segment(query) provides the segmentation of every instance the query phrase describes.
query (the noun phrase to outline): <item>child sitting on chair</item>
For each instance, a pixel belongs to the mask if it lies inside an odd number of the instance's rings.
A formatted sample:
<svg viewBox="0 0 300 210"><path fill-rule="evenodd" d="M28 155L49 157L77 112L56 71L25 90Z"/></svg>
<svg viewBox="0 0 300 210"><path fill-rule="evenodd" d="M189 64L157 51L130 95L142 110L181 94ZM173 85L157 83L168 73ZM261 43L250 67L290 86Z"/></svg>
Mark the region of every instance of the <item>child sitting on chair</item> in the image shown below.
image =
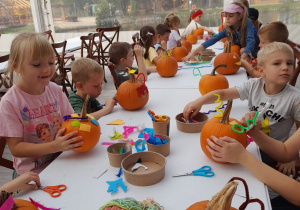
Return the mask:
<svg viewBox="0 0 300 210"><path fill-rule="evenodd" d="M167 42L168 42L171 31L167 26L163 24L160 24L156 26L157 38L157 42L154 46L155 49L158 55L161 55L162 51L167 49Z"/></svg>

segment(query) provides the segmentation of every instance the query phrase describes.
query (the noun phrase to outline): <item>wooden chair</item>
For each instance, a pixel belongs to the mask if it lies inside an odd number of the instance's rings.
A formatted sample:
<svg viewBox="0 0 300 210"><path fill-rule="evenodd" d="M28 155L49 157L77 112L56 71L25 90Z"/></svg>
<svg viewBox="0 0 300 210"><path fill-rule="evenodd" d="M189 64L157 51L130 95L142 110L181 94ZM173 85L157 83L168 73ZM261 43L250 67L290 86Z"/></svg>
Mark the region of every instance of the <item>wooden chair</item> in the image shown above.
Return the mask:
<svg viewBox="0 0 300 210"><path fill-rule="evenodd" d="M103 32L101 31L102 32L91 33L88 35L94 35L94 38L92 43L91 56L90 58L96 61L101 65L101 41L100 43L101 37ZM98 42L94 39L98 38L99 40L99 42Z"/></svg>
<svg viewBox="0 0 300 210"><path fill-rule="evenodd" d="M53 82L61 86L63 91L67 96L68 97L69 95L66 87L69 86L73 92L73 88L67 76L67 71L70 71L71 69L71 64L66 64L64 60L65 60L65 49L67 41L62 41L64 42L52 43L52 44L55 54L57 58L57 61L56 66L57 64L57 69L55 74L51 80ZM57 50L57 49L62 48L60 55ZM67 86L66 84L67 82Z"/></svg>
<svg viewBox="0 0 300 210"><path fill-rule="evenodd" d="M2 72L4 73L0 73L0 88L4 87L4 89L1 89L0 92L0 100L7 91L9 88L13 86L13 72L10 72L8 75L7 72ZM9 59L9 53L8 55L0 56L0 63L3 63L8 61Z"/></svg>
<svg viewBox="0 0 300 210"><path fill-rule="evenodd" d="M114 81L115 88L116 88L117 90L120 85L121 84L119 80L115 71L115 67L116 68L114 64L113 63L109 61L108 63L108 67L110 71Z"/></svg>
<svg viewBox="0 0 300 210"><path fill-rule="evenodd" d="M117 43L119 40L119 33L121 25L116 27L104 28L97 28L96 31L98 32L102 32L102 35L100 41L99 39L99 43L101 43L100 47L101 57L101 64L104 70L104 68L105 64L107 67L109 58L109 54L108 52L111 45L114 41L114 39ZM113 32L113 35L111 36L108 35L109 32ZM104 81L107 82L105 76L104 74Z"/></svg>
<svg viewBox="0 0 300 210"><path fill-rule="evenodd" d="M80 37L81 41L81 57L85 57L90 58L94 57L91 55L93 55L92 50L94 45L93 41L94 43L94 34L92 33L86 36L82 36ZM84 51L86 51L86 56L84 56Z"/></svg>
<svg viewBox="0 0 300 210"><path fill-rule="evenodd" d="M0 138L0 155L1 153L0 162L0 166L6 167L6 168L14 170L13 165L13 161L3 158L3 156L6 144L6 139L4 138Z"/></svg>
<svg viewBox="0 0 300 210"><path fill-rule="evenodd" d="M136 44L140 42L139 33L138 32L132 35L132 37L133 43Z"/></svg>
<svg viewBox="0 0 300 210"><path fill-rule="evenodd" d="M292 48L294 52L295 63L294 64L294 72L292 77L290 81L290 84L294 87L297 81L298 76L300 72L300 44L297 44L290 40L288 40L287 43Z"/></svg>

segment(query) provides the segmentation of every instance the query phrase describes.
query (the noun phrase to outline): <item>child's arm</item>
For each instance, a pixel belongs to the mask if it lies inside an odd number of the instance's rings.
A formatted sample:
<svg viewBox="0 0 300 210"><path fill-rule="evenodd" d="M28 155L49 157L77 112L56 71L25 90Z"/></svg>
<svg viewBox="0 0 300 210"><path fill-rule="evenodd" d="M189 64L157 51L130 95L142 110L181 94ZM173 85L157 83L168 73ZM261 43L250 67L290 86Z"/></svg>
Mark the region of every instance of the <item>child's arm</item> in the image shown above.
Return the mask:
<svg viewBox="0 0 300 210"><path fill-rule="evenodd" d="M252 78L257 78L261 77L261 75L256 69L251 66L251 64L247 62L248 61L242 59L241 61L241 65L248 73Z"/></svg>
<svg viewBox="0 0 300 210"><path fill-rule="evenodd" d="M135 45L134 47L134 51L136 56L138 67L138 71L139 73L143 73L145 76L145 80L147 80L147 72L143 57L143 47L142 47L139 45ZM140 81L144 81L144 78L143 77L139 77L138 80Z"/></svg>
<svg viewBox="0 0 300 210"><path fill-rule="evenodd" d="M105 107L100 110L99 110L95 112L89 114L94 117L94 118L98 120L98 119L107 114L111 112L116 104L116 101L113 99L107 99L105 102Z"/></svg>
<svg viewBox="0 0 300 210"><path fill-rule="evenodd" d="M33 172L28 172L24 174L7 183L0 187L0 192L4 190L11 192L23 190L36 190L41 186L40 179L38 174ZM36 184L30 184L28 183L32 181L36 182L34 183Z"/></svg>
<svg viewBox="0 0 300 210"><path fill-rule="evenodd" d="M209 93L208 93L194 101L191 102L186 105L183 112L183 115L186 120L189 119L189 115L192 118L198 113L203 105L208 104L214 103L217 99L217 96L213 95L215 94L219 94L220 96L220 100L225 101L229 99L235 99L240 97L239 93L236 87L233 87L233 88L218 90L213 91Z"/></svg>
<svg viewBox="0 0 300 210"><path fill-rule="evenodd" d="M65 133L65 128L59 130L56 136L56 139L51 142L45 143L36 144L34 143L23 142L23 138L11 137L7 137L6 139L9 149L13 156L18 157L31 157L44 155L64 151L81 149L82 141L75 143L73 143L82 139L82 136L72 137L78 133L77 131L74 131L70 133L63 136L64 131Z"/></svg>
<svg viewBox="0 0 300 210"><path fill-rule="evenodd" d="M147 69L147 74L149 75L151 73L157 72L156 66L153 66L145 68Z"/></svg>
<svg viewBox="0 0 300 210"><path fill-rule="evenodd" d="M253 25L251 21L248 19L247 18L247 23L246 40L246 44L245 49L241 56L241 59L249 59L248 57L248 53L252 51L253 51L255 45L255 41L253 29Z"/></svg>
<svg viewBox="0 0 300 210"><path fill-rule="evenodd" d="M209 145L207 148L210 152L215 160L233 163L238 163L247 168L254 176L281 195L283 197L295 205L300 206L300 196L299 198L300 190L300 183L289 177L277 171L260 161L256 158L249 152L238 142L234 139L228 137L224 137L220 138L212 137L212 139L215 143L214 144L211 140L207 140Z"/></svg>
<svg viewBox="0 0 300 210"><path fill-rule="evenodd" d="M209 33L213 34L215 32L213 30L205 26L198 26L198 28L200 28L208 32Z"/></svg>

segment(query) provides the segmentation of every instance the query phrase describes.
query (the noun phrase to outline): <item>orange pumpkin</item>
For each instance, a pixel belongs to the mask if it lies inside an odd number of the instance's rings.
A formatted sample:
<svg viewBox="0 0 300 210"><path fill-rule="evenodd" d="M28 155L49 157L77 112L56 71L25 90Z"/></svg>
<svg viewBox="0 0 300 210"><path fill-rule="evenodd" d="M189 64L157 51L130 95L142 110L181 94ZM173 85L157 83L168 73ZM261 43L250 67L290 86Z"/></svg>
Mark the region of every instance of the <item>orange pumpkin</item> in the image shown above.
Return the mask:
<svg viewBox="0 0 300 210"><path fill-rule="evenodd" d="M133 72L130 72L130 78L129 80L124 82L118 87L117 92L117 100L121 107L127 110L135 110L139 109L143 107L147 104L149 98L149 94L147 86L145 84L145 79L144 82L138 81L136 80ZM137 78L141 75L145 76L141 72Z"/></svg>
<svg viewBox="0 0 300 210"><path fill-rule="evenodd" d="M206 156L212 160L215 161L206 147L208 145L207 142L208 137L210 140L211 136L213 136L218 137L216 138L227 136L235 139L238 141L246 148L246 142L247 136L245 132L241 133L238 133L232 130L232 126L233 124L237 124L241 125L241 123L237 120L229 117L232 105L232 99L228 101L228 102L222 118L213 118L208 121L204 126L202 129L200 139L201 147Z"/></svg>
<svg viewBox="0 0 300 210"><path fill-rule="evenodd" d="M178 69L178 64L175 58L169 54L167 54L165 53L158 61L156 67L158 74L163 77L171 77L175 75L177 73Z"/></svg>
<svg viewBox="0 0 300 210"><path fill-rule="evenodd" d="M223 65L216 66L212 71L211 74L207 74L202 77L199 82L199 90L201 94L201 95L205 95L205 94L215 90L222 89L226 89L230 86L226 77L220 74L215 74L216 69L220 67L225 67L227 66L223 64Z"/></svg>
<svg viewBox="0 0 300 210"><path fill-rule="evenodd" d="M182 62L182 58L186 57L188 55L188 51L187 50L185 47L181 46L181 41L178 41L177 43L177 47L175 47L172 51L172 56L174 56L177 62Z"/></svg>
<svg viewBox="0 0 300 210"><path fill-rule="evenodd" d="M181 45L186 48L187 52L189 53L192 49L192 43L190 41L186 40L186 38L185 36L181 42Z"/></svg>
<svg viewBox="0 0 300 210"><path fill-rule="evenodd" d="M240 59L236 54L231 52L231 42L228 42L228 44L226 47L226 48L225 52L221 53L218 55L216 57L214 61L214 67L223 64L227 65L227 67L221 67L217 69L217 71L219 74L228 75L236 73L239 69L241 65L241 63Z"/></svg>
<svg viewBox="0 0 300 210"><path fill-rule="evenodd" d="M186 39L192 43L192 44L196 44L198 40L198 37L196 35L192 34L188 34L186 38Z"/></svg>
<svg viewBox="0 0 300 210"><path fill-rule="evenodd" d="M223 24L219 26L218 31L219 32L223 30L226 26Z"/></svg>
<svg viewBox="0 0 300 210"><path fill-rule="evenodd" d="M29 201L21 199L15 199L14 201L17 206L18 206L17 209L20 210L38 210L38 208L33 204Z"/></svg>
<svg viewBox="0 0 300 210"><path fill-rule="evenodd" d="M76 152L85 152L90 150L98 143L101 133L100 126L98 122L93 116L86 114L86 108L90 97L88 96L87 96L83 105L81 113L79 114L76 113L69 116L64 116L64 121L61 128L65 128L66 129L64 133L64 135L65 135L74 131L78 131L78 134L73 136L74 137L78 136L82 136L82 139L79 141L83 141L83 143L80 150L73 150Z"/></svg>
<svg viewBox="0 0 300 210"><path fill-rule="evenodd" d="M227 41L227 38L225 37L220 40L220 41L224 43Z"/></svg>
<svg viewBox="0 0 300 210"><path fill-rule="evenodd" d="M240 50L241 50L239 46L237 45L232 45L231 48L231 52L236 53L240 58L241 55ZM224 53L227 46L228 42L226 41L224 45Z"/></svg>

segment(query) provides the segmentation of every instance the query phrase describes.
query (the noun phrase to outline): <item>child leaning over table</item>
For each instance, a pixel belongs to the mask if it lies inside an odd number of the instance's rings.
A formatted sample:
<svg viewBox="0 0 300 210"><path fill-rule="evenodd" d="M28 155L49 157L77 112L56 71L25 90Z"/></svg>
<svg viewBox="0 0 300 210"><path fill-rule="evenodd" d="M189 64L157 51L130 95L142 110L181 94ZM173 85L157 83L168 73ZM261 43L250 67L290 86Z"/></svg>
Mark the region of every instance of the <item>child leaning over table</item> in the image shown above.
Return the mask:
<svg viewBox="0 0 300 210"><path fill-rule="evenodd" d="M107 99L105 102L105 107L103 108L97 100L96 98L101 94L104 75L104 71L99 63L91 59L87 58L81 58L72 63L71 70L72 76L72 80L75 85L77 89L76 94L75 92L71 92L68 98L70 103L74 109L75 113L81 113L82 108L86 97L88 95L90 96L89 103L88 101L86 112L98 120L98 119L107 114L111 112L116 104L116 101L113 99Z"/></svg>
<svg viewBox="0 0 300 210"><path fill-rule="evenodd" d="M158 55L161 55L162 51L167 49L167 42L168 42L171 31L166 25L162 24L158 24L156 27L157 37L157 42L154 46L155 49Z"/></svg>
<svg viewBox="0 0 300 210"><path fill-rule="evenodd" d="M36 33L24 33L19 35L12 41L8 66L8 72L12 71L21 77L16 82L8 91L1 100L0 105L0 111L1 115L0 122L0 136L6 139L9 149L13 156L13 165L18 175L31 171L38 173L42 171L51 161L57 157L58 152L79 149L82 142L75 143L73 142L80 140L81 136L72 138L78 132L73 132L64 136L63 137L64 129L57 130L53 122L52 116L56 116L60 122L63 122L63 116L72 114L73 110L67 99L66 95L62 91L60 87L50 81L55 72L55 58L53 49L46 37ZM45 130L42 132L38 131Z"/></svg>
<svg viewBox="0 0 300 210"><path fill-rule="evenodd" d="M198 113L203 105L212 103L216 100L216 96L213 94L219 94L222 101L239 98L242 100L248 100L248 106L250 111L259 111L269 101L271 105L264 115L262 130L266 135L283 142L289 137L289 133L295 121L298 128L299 127L300 113L300 91L288 83L293 73L293 66L294 60L293 51L290 46L284 43L275 42L264 46L258 53L258 71L261 75L261 78L251 78L240 86L227 89L213 91L186 105L183 112L185 119L192 118ZM274 167L278 166L280 171L288 175L293 174L295 177L295 161L285 164L278 163L261 151L262 162Z"/></svg>
<svg viewBox="0 0 300 210"><path fill-rule="evenodd" d="M116 42L111 45L111 46L109 50L109 54L110 60L115 66L116 67L115 71L120 83L122 83L130 79L130 76L127 69L128 68L136 70L135 74L142 73L145 75L145 79L147 80L147 74L149 74L152 72L156 72L156 67L150 67L146 68L145 65L143 57L143 47L139 46L140 45L135 45L133 50L130 44L126 42ZM134 55L136 55L137 62L138 66L138 68L134 68L132 67L134 59ZM138 80L143 81L143 77L139 77Z"/></svg>

